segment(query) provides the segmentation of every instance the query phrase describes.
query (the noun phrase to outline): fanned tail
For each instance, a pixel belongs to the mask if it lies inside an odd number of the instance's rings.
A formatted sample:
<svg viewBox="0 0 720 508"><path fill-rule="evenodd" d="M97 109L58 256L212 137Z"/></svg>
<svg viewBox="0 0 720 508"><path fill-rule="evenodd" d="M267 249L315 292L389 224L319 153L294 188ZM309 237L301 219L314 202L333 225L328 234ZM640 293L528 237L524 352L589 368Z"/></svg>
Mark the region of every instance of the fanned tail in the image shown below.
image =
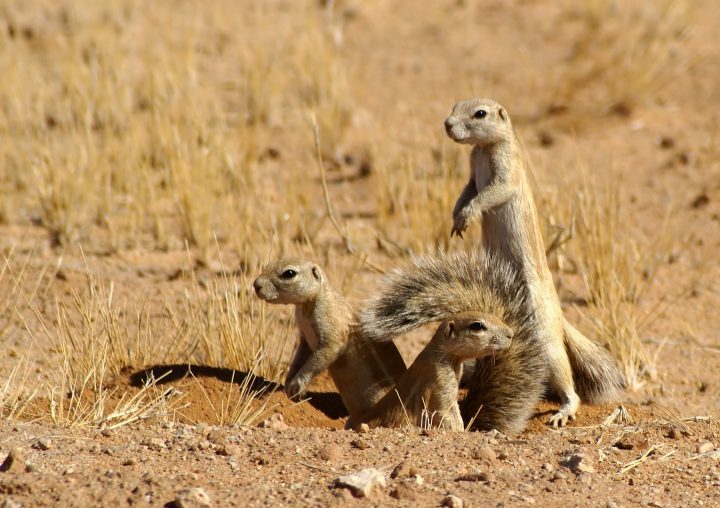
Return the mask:
<svg viewBox="0 0 720 508"><path fill-rule="evenodd" d="M526 300L525 291L517 273L507 262L495 256L481 252L476 253L458 252L451 254L426 255L414 258L409 266L396 270L386 277L379 296L371 300L361 315L362 329L365 336L377 341L388 340L429 323L443 320L455 314L468 311L479 310L493 314L512 326L512 322L524 321L523 311Z"/></svg>
<svg viewBox="0 0 720 508"><path fill-rule="evenodd" d="M582 400L592 403L600 403L610 401L616 398L625 385L624 377L608 351L586 337L565 319L564 326L564 344L571 365L576 391Z"/></svg>

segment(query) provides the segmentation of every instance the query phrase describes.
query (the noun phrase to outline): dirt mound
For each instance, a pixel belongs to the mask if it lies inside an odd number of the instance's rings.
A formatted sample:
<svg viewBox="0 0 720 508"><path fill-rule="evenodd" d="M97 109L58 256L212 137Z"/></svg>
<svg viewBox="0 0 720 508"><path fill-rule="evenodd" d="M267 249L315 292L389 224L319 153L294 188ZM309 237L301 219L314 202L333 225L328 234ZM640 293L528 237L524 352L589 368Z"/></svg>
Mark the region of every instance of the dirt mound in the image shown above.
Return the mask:
<svg viewBox="0 0 720 508"><path fill-rule="evenodd" d="M239 401L240 391L248 373L220 368L201 366L177 365L165 365L142 369L127 369L123 372L127 375L120 379L117 385L121 392L127 389L139 389L151 375L158 380L158 386L171 387L182 397L182 408L177 411L178 420L183 423L207 423L213 425L227 423L227 410ZM264 414L281 413L286 423L293 427L342 428L347 413L330 377L324 372L311 382L306 398L300 402L290 400L282 391L282 387L276 383L257 377L253 378L249 387L250 391L256 393L252 404L255 409L265 404L266 410Z"/></svg>

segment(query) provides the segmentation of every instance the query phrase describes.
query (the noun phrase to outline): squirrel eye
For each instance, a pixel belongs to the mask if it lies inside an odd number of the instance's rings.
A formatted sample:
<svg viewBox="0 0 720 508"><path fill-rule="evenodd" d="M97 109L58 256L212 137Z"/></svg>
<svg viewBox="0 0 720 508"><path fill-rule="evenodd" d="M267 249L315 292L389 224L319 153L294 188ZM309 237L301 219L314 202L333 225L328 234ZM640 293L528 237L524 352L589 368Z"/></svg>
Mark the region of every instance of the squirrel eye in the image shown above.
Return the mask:
<svg viewBox="0 0 720 508"><path fill-rule="evenodd" d="M287 269L281 274L281 278L286 279L290 279L294 278L297 274L296 270L291 269Z"/></svg>
<svg viewBox="0 0 720 508"><path fill-rule="evenodd" d="M480 119L486 116L487 114L488 113L484 110L480 109L481 110L477 110L473 115L473 118L478 119Z"/></svg>
<svg viewBox="0 0 720 508"><path fill-rule="evenodd" d="M475 322L474 322L469 325L469 329L475 331L483 331L487 329L487 328L484 323L477 321Z"/></svg>

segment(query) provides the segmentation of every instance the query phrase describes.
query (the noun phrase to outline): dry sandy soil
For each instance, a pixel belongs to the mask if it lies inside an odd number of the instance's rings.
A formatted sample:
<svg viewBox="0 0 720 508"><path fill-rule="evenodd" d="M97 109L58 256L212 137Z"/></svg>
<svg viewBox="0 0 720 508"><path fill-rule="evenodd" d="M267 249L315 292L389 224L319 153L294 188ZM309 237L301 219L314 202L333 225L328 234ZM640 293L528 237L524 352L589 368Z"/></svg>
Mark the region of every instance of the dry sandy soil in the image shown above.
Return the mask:
<svg viewBox="0 0 720 508"><path fill-rule="evenodd" d="M319 117L321 134L334 147L325 157L334 204L359 249L385 270L403 261L408 251L448 245L450 208L407 218L415 193L451 153L449 203L459 190L466 169L465 152L444 138L442 123L454 101L474 95L493 96L507 106L533 163L538 192L547 197L561 180L567 208L579 202L583 177L594 179L586 191L609 179L623 192L620 245L637 239L637 252L653 259L652 268L639 276L649 284L636 304L641 343L652 365L616 404L580 407L577 421L561 431L543 425L556 403L544 402L523 435L414 429L378 429L363 433L342 430L346 414L329 378L316 379L307 402L294 404L259 378L251 386L269 386L252 404L267 403L247 424L229 424L219 408L237 392L247 366L202 347L221 335L185 324L211 315L187 304L205 299L219 285L236 283L244 293L269 249L317 256L355 305L372 292L380 276L347 251L325 215L310 129L306 119L287 125L294 102L267 107L268 119L253 121L253 189L240 188L241 199L210 207L208 223L218 227L217 243L179 217L183 208L153 201L150 193L126 222L75 219L70 230L58 227L43 200L58 195L34 190L32 176L45 175L28 161L62 159L58 136L67 120L49 106L34 131L19 123L14 95L42 103L56 84L51 71L40 81L21 81L19 71L1 87L2 151L0 162L0 247L6 260L0 295L13 305L0 306L0 400L7 406L0 422L0 462L15 448L21 456L0 468L0 506L203 506L238 506L308 505L445 506L714 506L720 504L720 368L718 254L720 243L720 5L714 1L612 2L445 0L420 8L417 1L336 2L333 12L321 2L302 2L315 17L332 16L343 29L333 35L347 69L347 113ZM296 12L289 2L250 2L220 2L206 13L201 2L158 2L146 13L142 2L109 2L102 14L82 16L88 2L67 2L74 15L56 2L13 2L0 8L0 55L35 55L62 80L66 69L53 66L59 51L76 51L73 33L94 33L99 47L119 37L135 52L168 31L179 41L191 26L197 53L198 97L216 93L229 112L242 111L230 89L244 80L239 55L255 54L269 39L287 37ZM102 280L101 298L123 307L126 338L140 349L114 356L115 370L76 396L90 399L102 389L110 391L106 413L126 394L137 394L148 373L171 372L152 389L177 402L160 415L112 428L100 417L52 416L71 389L59 383L64 345L83 335L82 309L74 303ZM552 262L567 316L590 334L588 296L570 239L564 267ZM364 499L335 484L336 478L366 468L377 468L387 480ZM278 339L290 329L288 310L272 309L266 321L280 323L280 333L264 322L243 332ZM423 331L395 341L410 362L428 335ZM71 211L103 191L104 183L68 197ZM151 120L137 132L137 144L158 142ZM633 421L602 425L621 402ZM323 122L344 122L343 134L332 140ZM394 212L382 203L388 191L403 195ZM34 393L33 400L17 415L7 409ZM255 193L262 201L253 213L241 204ZM238 323L257 318L257 304L252 314L240 308ZM209 133L237 120L228 113L228 123L207 123ZM281 364L272 376L267 364L260 374L280 381ZM171 177L157 184L158 194L175 184ZM136 304L148 321L132 321ZM100 136L102 122L88 129L88 136ZM207 200L200 182L189 190ZM105 164L121 164L125 149ZM192 94L177 109L192 108ZM284 59L269 65L283 73ZM178 341L159 344L174 332ZM626 34L650 26L638 37ZM408 240L422 234L422 246ZM114 174L108 187L124 178Z"/></svg>

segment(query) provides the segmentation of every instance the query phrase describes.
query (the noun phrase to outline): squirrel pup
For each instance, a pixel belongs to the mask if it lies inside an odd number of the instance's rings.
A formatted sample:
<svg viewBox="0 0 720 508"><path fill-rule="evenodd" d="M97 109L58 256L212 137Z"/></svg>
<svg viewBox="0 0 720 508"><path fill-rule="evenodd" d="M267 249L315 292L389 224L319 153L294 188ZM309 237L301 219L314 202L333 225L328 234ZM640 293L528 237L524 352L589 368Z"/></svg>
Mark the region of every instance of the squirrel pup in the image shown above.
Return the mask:
<svg viewBox="0 0 720 508"><path fill-rule="evenodd" d="M285 380L285 392L290 397L301 396L314 376L327 369L337 388L345 406L351 416L357 415L370 408L392 388L406 369L404 360L392 341L374 343L361 336L357 315L346 301L331 285L322 269L313 262L296 259L282 259L267 265L253 283L256 294L270 304L295 304L295 322L300 331L300 337Z"/></svg>
<svg viewBox="0 0 720 508"><path fill-rule="evenodd" d="M369 301L361 316L363 334L373 340L381 341L406 333L423 325L443 320L468 311L478 311L494 316L515 331L510 346L489 358L478 359L464 399L459 406L466 422L473 421L473 428L480 430L496 429L507 434L515 434L523 431L544 393L549 371L543 352L543 344L538 341L532 314L527 311L529 295L519 273L506 261L496 256L481 252L457 252L450 254L430 254L415 258L405 267L396 269L387 275L379 293Z"/></svg>
<svg viewBox="0 0 720 508"><path fill-rule="evenodd" d="M492 315L476 311L461 313L443 321L432 338L394 387L377 404L357 418L349 418L345 428L354 428L361 423L366 423L371 427L400 427L404 426L437 427L461 432L465 428L457 402L458 388L464 360L489 356L510 346L513 332L507 325Z"/></svg>

